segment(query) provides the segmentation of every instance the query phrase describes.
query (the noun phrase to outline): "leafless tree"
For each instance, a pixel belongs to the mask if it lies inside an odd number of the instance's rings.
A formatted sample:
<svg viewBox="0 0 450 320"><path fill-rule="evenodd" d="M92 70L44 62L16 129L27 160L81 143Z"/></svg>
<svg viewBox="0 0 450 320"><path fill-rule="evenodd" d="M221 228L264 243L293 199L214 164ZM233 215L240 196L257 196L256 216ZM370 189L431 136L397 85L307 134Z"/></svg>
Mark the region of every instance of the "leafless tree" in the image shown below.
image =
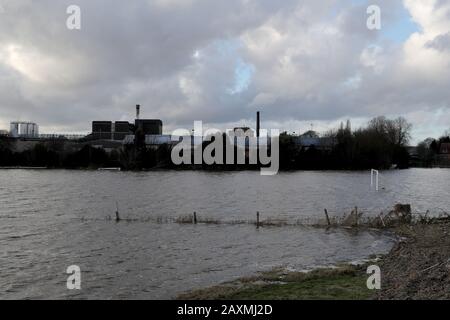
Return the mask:
<svg viewBox="0 0 450 320"><path fill-rule="evenodd" d="M388 119L384 116L380 116L373 119L369 122L369 129L374 131L377 133L385 136L389 143L396 145L403 146L408 144L411 138L411 134L412 126L405 118L399 117L393 120Z"/></svg>
<svg viewBox="0 0 450 320"><path fill-rule="evenodd" d="M408 122L405 118L399 117L396 119L388 121L388 135L390 138L390 142L396 145L401 145L403 146L408 144L411 138L412 124Z"/></svg>

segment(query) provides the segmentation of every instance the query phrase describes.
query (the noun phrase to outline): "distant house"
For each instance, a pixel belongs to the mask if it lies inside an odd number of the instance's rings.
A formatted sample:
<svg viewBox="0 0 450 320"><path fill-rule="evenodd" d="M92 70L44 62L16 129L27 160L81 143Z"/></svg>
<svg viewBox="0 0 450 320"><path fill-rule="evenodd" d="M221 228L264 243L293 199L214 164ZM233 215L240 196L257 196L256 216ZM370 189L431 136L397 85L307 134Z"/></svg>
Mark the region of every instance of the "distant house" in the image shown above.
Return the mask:
<svg viewBox="0 0 450 320"><path fill-rule="evenodd" d="M317 139L319 138L319 134L317 132L310 130L306 132L299 137L301 137L307 139L305 138L313 139Z"/></svg>
<svg viewBox="0 0 450 320"><path fill-rule="evenodd" d="M450 162L450 143L441 143L439 155L440 160L446 162Z"/></svg>
<svg viewBox="0 0 450 320"><path fill-rule="evenodd" d="M335 139L330 137L325 137L321 138L317 132L310 130L299 136L294 138L294 143L298 146L305 149L314 148L319 150L330 151L335 144Z"/></svg>
<svg viewBox="0 0 450 320"><path fill-rule="evenodd" d="M450 153L450 143L442 143L440 149L440 154L449 155Z"/></svg>
<svg viewBox="0 0 450 320"><path fill-rule="evenodd" d="M230 137L255 137L255 133L251 128L247 127L235 127L232 132L229 133Z"/></svg>

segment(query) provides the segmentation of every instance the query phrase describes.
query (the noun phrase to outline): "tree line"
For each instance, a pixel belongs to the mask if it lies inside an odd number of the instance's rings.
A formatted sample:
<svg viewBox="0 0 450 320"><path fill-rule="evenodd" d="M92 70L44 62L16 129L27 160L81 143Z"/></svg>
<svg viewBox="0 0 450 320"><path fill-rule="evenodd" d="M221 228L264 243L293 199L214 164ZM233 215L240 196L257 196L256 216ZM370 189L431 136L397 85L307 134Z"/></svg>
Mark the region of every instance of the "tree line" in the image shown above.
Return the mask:
<svg viewBox="0 0 450 320"><path fill-rule="evenodd" d="M324 134L324 138L328 138L330 142L333 141L331 148L323 149L312 146L307 148L303 147L297 148L293 142L293 137L285 134L280 138L280 153L281 167L285 169L311 169L356 170L368 169L372 168L379 169L388 169L394 167L402 169L409 167L409 155L407 147L411 137L412 125L403 118L391 119L384 117L376 117L369 122L366 126L353 131L349 120L345 126L342 122L340 127L329 131Z"/></svg>
<svg viewBox="0 0 450 320"><path fill-rule="evenodd" d="M364 127L352 130L350 120L346 124L325 133L321 138L327 140L329 144L326 149L319 145L313 145L303 146L296 141L297 137L283 132L279 138L279 157L281 170L338 170L387 169L392 167L403 168L409 167L409 154L406 148L410 140L412 126L404 118L390 119L383 117L378 117L373 119ZM171 161L171 147L167 145L162 145L156 148L147 148L141 145L133 145L113 150L109 152L86 144L79 150L71 152L64 151L64 141L59 141L39 143L29 150L18 152L12 151L10 139L1 139L0 144L0 166L16 166L60 168L84 168L117 167L127 170L136 170L157 168L190 169L195 167L175 167ZM258 166L248 164L242 165L201 165L194 168L218 170L233 170L254 169ZM427 148L427 152L438 149L438 142L431 142ZM207 147L208 143L203 143L203 148Z"/></svg>

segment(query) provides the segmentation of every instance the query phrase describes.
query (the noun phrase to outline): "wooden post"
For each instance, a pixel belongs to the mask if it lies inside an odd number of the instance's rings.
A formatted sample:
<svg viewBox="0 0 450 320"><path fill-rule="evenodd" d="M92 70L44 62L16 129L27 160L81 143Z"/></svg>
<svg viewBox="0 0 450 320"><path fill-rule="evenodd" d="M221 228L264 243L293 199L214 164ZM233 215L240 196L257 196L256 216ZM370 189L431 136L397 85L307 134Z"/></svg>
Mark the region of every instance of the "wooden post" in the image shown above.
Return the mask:
<svg viewBox="0 0 450 320"><path fill-rule="evenodd" d="M197 224L197 214L195 211L193 214L193 223L196 224Z"/></svg>
<svg viewBox="0 0 450 320"><path fill-rule="evenodd" d="M258 230L260 226L260 214L258 210L257 215L257 219L256 226Z"/></svg>
<svg viewBox="0 0 450 320"><path fill-rule="evenodd" d="M115 221L117 222L120 222L121 220L119 213L119 210L118 203L116 200L116 211L115 215L116 213L116 217Z"/></svg>
<svg viewBox="0 0 450 320"><path fill-rule="evenodd" d="M328 226L331 226L331 224L327 209L324 209L324 210L326 217Z"/></svg>
<svg viewBox="0 0 450 320"><path fill-rule="evenodd" d="M383 212L381 212L379 216L380 219L382 223L383 227L386 227L383 217Z"/></svg>

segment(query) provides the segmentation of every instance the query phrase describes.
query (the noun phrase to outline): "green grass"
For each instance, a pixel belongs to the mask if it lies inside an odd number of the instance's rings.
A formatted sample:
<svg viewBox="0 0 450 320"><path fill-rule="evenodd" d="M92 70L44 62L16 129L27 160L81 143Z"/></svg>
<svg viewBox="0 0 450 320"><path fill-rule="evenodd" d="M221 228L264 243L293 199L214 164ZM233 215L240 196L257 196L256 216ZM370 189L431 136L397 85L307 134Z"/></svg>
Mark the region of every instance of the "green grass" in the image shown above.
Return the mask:
<svg viewBox="0 0 450 320"><path fill-rule="evenodd" d="M341 275L337 276L330 276L319 278L307 279L297 282L289 282L281 284L276 284L257 286L232 293L225 299L248 300L256 299L267 300L279 299L286 300L363 300L368 299L372 296L372 292L366 288L366 280L363 276L349 275Z"/></svg>
<svg viewBox="0 0 450 320"><path fill-rule="evenodd" d="M274 270L270 272L263 273L254 277L241 279L235 282L209 288L194 291L180 296L179 299L191 299L195 300L214 299L249 300L364 300L373 298L373 292L366 288L366 284L367 276L360 267L349 266L345 266L335 269L319 269L309 273L293 272L286 273L281 270Z"/></svg>

